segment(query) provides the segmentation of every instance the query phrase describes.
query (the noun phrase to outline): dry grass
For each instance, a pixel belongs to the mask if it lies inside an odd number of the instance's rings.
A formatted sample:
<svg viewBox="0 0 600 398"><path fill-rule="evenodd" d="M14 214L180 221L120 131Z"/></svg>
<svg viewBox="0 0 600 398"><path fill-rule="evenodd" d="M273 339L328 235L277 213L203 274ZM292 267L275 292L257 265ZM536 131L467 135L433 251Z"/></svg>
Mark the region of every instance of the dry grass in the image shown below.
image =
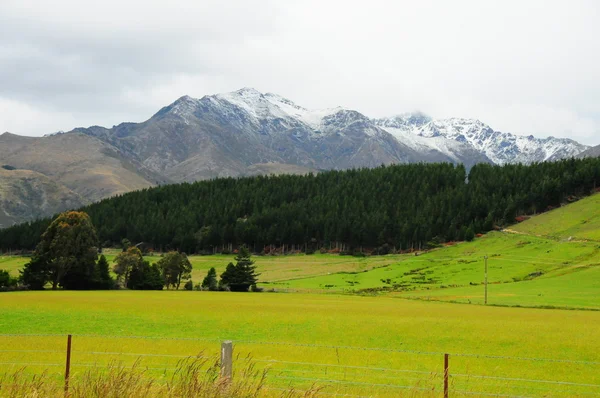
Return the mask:
<svg viewBox="0 0 600 398"><path fill-rule="evenodd" d="M81 374L71 378L68 394L65 394L63 381L46 372L30 375L24 367L0 377L0 396L9 398L26 397L115 398L127 397L132 398L177 398L181 397L216 398L222 397L241 398L254 398L272 396L279 396L289 398L308 398L316 396L320 389L314 386L305 392L292 389L284 389L273 394L273 390L265 389L268 370L256 370L251 360L247 361L246 366L231 379L220 377L220 364L199 357L186 359L179 362L176 371L169 377L165 379L149 373L137 360L132 366L127 367L119 363L112 363L105 367L93 367Z"/></svg>

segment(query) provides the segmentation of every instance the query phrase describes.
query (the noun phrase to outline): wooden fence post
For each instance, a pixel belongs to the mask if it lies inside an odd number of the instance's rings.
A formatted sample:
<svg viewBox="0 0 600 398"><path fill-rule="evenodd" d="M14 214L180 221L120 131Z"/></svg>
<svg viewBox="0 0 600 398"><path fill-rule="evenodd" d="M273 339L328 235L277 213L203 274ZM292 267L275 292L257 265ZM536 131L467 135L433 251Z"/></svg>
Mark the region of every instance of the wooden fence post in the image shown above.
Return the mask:
<svg viewBox="0 0 600 398"><path fill-rule="evenodd" d="M221 377L230 380L232 376L232 364L233 350L232 341L223 341L221 347Z"/></svg>
<svg viewBox="0 0 600 398"><path fill-rule="evenodd" d="M67 344L66 358L65 379L64 390L65 396L68 396L69 384L70 373L71 357L71 353L72 335L70 334L68 335Z"/></svg>
<svg viewBox="0 0 600 398"><path fill-rule="evenodd" d="M444 398L448 398L449 396L449 354L445 354L444 357Z"/></svg>

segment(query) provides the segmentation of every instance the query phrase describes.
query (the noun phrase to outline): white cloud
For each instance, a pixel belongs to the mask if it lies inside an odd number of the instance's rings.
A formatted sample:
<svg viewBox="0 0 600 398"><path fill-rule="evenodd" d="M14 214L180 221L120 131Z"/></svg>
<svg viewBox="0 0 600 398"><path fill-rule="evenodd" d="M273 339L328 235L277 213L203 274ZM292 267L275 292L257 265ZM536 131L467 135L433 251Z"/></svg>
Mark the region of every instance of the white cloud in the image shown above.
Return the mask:
<svg viewBox="0 0 600 398"><path fill-rule="evenodd" d="M566 136L591 144L600 144L600 26L597 22L600 4L594 1L518 1L484 2L475 0L400 2L373 0L368 2L348 1L169 1L106 0L101 2L5 0L0 3L0 97L20 105L23 118L45 120L30 122L0 115L0 129L35 135L90 124L112 125L122 121L141 121L182 95L200 96L249 86L283 95L305 106L315 108L343 105L376 117L419 109L436 117L456 116L477 118L500 130L524 134Z"/></svg>

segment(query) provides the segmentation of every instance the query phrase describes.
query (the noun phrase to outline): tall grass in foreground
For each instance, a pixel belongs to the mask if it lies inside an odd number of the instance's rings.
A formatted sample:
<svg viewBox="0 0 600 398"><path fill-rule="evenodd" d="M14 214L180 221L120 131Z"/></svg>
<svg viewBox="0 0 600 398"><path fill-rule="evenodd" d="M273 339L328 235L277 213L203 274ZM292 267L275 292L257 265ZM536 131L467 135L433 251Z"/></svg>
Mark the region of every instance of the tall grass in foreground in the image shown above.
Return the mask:
<svg viewBox="0 0 600 398"><path fill-rule="evenodd" d="M116 363L103 367L93 367L82 374L71 377L68 395L65 394L63 382L45 372L35 375L28 374L25 367L0 376L0 397L17 398L57 397L82 398L94 397L101 398L112 398L181 397L220 398L218 397L247 398L274 396L289 398L310 398L316 396L320 389L314 386L305 391L297 391L292 388L274 392L265 387L268 370L257 371L251 361L230 380L221 377L218 362L212 363L205 359L191 358L179 362L173 374L168 378L152 375L137 362L129 367Z"/></svg>

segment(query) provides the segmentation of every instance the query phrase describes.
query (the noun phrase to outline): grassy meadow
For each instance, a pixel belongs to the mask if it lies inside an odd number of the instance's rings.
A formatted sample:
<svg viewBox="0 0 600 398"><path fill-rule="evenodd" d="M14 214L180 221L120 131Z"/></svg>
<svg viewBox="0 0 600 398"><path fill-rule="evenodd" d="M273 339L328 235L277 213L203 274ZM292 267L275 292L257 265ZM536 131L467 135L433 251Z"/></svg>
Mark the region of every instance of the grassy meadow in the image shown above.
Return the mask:
<svg viewBox="0 0 600 398"><path fill-rule="evenodd" d="M18 292L4 295L0 301L0 328L4 334L53 334L57 336L2 336L0 342L1 368L9 372L24 365L33 373L46 368L58 378L63 369L66 334L73 333L73 376L81 375L91 366L107 364L116 361L129 365L138 360L151 374L166 377L183 356L200 354L207 358L217 358L221 340L232 339L239 358L235 366L244 367L244 358L251 355L258 369L270 368L267 385L274 389L292 386L305 390L315 383L324 387L323 392L372 396L398 396L401 391L413 395L425 388L435 396L440 394L443 353L451 353L452 387L457 395L462 391L524 395L544 395L538 389L552 390L552 385L492 379L496 377L560 381L582 384L600 384L600 312L504 308L403 300L391 297L371 297L313 294L248 294L174 291L168 292L78 292L59 291L55 292ZM533 361L465 356L458 354L544 358L598 362L598 365ZM569 385L564 396L600 392L596 387ZM461 376L467 375L493 377L489 379ZM155 338L134 338L130 336L146 336Z"/></svg>
<svg viewBox="0 0 600 398"><path fill-rule="evenodd" d="M243 293L170 291L156 292L126 291L75 292L71 291L17 292L0 295L0 373L25 368L27 373L47 372L58 381L64 365L65 334L74 334L73 353L74 377L82 377L89 368L117 363L127 367L137 363L150 375L166 383L181 359L194 354L211 364L217 359L221 340L234 339L237 372L249 365L245 358L251 357L256 370L270 369L263 396L284 396L291 386L302 392L318 385L324 394L340 394L350 396L441 396L443 353L450 353L451 395L552 396L583 396L600 394L600 205L600 194L535 217L504 231L494 231L474 240L436 249L425 253L366 257L355 257L326 254L277 256L255 256L262 288L286 293ZM191 256L194 283L200 282L211 266L220 274L234 255ZM15 274L29 260L24 257L0 256L0 268ZM489 306L457 304L484 304L484 256L488 256ZM109 249L106 256L111 263L118 251ZM145 257L153 263L161 257L156 255Z"/></svg>
<svg viewBox="0 0 600 398"><path fill-rule="evenodd" d="M538 215L525 222L511 228L522 233L532 235L543 236L562 240L566 239L585 240L600 242L600 194L596 194L576 202L543 214Z"/></svg>

